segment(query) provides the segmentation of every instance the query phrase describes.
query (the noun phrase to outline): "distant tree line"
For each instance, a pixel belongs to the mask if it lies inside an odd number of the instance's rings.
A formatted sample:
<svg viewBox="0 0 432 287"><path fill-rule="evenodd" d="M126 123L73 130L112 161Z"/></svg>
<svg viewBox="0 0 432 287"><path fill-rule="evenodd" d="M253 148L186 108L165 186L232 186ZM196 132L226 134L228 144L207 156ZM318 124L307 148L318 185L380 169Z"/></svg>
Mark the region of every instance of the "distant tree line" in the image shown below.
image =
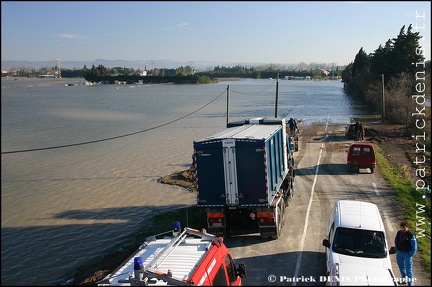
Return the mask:
<svg viewBox="0 0 432 287"><path fill-rule="evenodd" d="M137 82L145 84L159 84L163 83L184 84L189 84L210 83L218 80L197 74L192 74L192 69L187 67L181 67L177 69L154 69L152 75L140 75L136 70L125 68L121 70L114 68L108 68L101 65L96 66L92 65L91 69L86 70L83 76L86 81L93 82L102 82L108 84L113 84L116 82L135 83Z"/></svg>
<svg viewBox="0 0 432 287"><path fill-rule="evenodd" d="M181 77L189 76L178 81L181 82L188 78L193 79L199 76L200 81L218 78L249 78L253 79L282 78L286 76L295 77L302 77L304 78L308 76L314 79L335 78L340 78L342 73L337 66L325 74L324 69L313 68L305 69L293 68L289 69L283 68L277 65L272 64L266 67L265 66L257 67L250 67L238 65L231 67L217 66L212 70L196 72L191 66L180 67L175 69L157 68L150 70L145 70L147 76L155 78L151 79L142 79L146 82L165 82L169 79L163 79L160 77L172 77L168 80L172 82L173 76ZM132 82L138 78L140 70L132 68L118 67L109 68L102 65L97 66L93 65L90 69L86 65L81 69L61 69L61 78L83 78L98 82L100 80L108 82L113 82L117 80L127 80L126 77L130 78ZM2 76L36 77L49 74L58 76L58 66L48 68L42 68L39 70L33 69L17 69L10 73ZM314 64L316 67L320 64Z"/></svg>
<svg viewBox="0 0 432 287"><path fill-rule="evenodd" d="M424 52L426 51L420 46L419 42L421 38L419 32L412 32L412 25L409 25L407 29L403 25L397 37L387 40L384 46L380 45L373 53L368 54L361 48L355 57L354 61L347 66L342 72L342 79L346 93L353 97L361 100L365 102L377 112L381 112L385 120L394 123L405 124L407 134L414 129L416 117L411 116L415 110L416 102L411 95L425 94L430 98L430 60L425 62ZM430 118L430 108L429 110L429 120Z"/></svg>

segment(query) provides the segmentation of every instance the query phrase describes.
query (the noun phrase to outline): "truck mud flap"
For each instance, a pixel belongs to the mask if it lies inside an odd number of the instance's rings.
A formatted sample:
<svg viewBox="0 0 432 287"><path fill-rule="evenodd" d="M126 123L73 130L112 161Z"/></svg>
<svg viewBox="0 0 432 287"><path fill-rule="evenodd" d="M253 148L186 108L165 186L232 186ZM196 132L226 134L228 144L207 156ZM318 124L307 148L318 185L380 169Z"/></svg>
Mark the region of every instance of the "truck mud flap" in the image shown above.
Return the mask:
<svg viewBox="0 0 432 287"><path fill-rule="evenodd" d="M275 217L274 218L275 223L267 223L261 224L259 225L260 233L261 237L269 237L273 239L277 239L280 237L281 231L284 225L285 215L285 209L286 207L285 202L283 198L281 198L278 203L276 212L274 212Z"/></svg>
<svg viewBox="0 0 432 287"><path fill-rule="evenodd" d="M274 236L277 236L277 230L276 226L271 226L273 227L260 227L260 236L264 238L274 238Z"/></svg>
<svg viewBox="0 0 432 287"><path fill-rule="evenodd" d="M227 237L229 236L225 227L221 227L219 228L208 228L208 233L218 236Z"/></svg>

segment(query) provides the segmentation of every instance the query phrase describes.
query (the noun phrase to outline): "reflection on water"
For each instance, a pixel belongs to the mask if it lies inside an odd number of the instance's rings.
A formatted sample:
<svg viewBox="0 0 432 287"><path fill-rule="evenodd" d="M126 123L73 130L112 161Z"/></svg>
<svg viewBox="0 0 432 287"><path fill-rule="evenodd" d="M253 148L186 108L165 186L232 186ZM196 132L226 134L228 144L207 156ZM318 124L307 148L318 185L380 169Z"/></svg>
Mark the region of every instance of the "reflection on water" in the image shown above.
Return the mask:
<svg viewBox="0 0 432 287"><path fill-rule="evenodd" d="M227 87L230 87L229 118L234 121L250 117L275 116L276 82L267 80L243 80L204 85L80 86L64 86L61 81L36 79L13 81L2 80L2 138L2 239L2 285L51 285L68 280L77 266L105 253L114 246L126 243L129 235L145 223L147 219L156 213L175 208L195 204L195 195L182 188L157 183L158 177L190 166L193 149L192 142L225 128L227 113ZM298 118L304 125L319 122L348 123L355 114L361 113L360 109L349 101L342 91L342 83L334 81L309 81L279 80L278 115ZM161 227L162 232L172 227ZM35 149L30 152L17 152Z"/></svg>

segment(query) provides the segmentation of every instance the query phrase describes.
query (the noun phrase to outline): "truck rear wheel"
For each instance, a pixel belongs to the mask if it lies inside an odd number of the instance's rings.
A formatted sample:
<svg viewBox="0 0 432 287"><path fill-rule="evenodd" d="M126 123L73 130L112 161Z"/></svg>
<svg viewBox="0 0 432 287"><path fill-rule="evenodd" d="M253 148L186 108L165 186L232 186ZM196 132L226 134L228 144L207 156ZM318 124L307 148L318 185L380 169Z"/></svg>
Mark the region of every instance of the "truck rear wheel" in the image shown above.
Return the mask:
<svg viewBox="0 0 432 287"><path fill-rule="evenodd" d="M284 213L284 211L282 205L284 205L284 201L282 198L278 205L277 209L278 212L276 220L276 234L271 236L272 239L278 239L280 236L281 231L283 223Z"/></svg>
<svg viewBox="0 0 432 287"><path fill-rule="evenodd" d="M286 203L284 199L282 197L280 205L281 209L281 228L285 227L284 226L285 216Z"/></svg>
<svg viewBox="0 0 432 287"><path fill-rule="evenodd" d="M294 193L294 173L290 180L291 187L290 194L290 199L293 197Z"/></svg>

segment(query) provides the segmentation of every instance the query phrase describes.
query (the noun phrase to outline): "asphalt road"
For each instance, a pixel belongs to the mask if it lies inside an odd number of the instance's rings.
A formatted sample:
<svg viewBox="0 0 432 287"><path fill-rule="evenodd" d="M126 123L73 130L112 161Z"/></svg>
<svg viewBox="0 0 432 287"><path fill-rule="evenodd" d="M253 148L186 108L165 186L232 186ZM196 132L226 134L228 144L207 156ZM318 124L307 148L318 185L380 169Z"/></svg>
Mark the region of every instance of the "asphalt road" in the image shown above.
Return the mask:
<svg viewBox="0 0 432 287"><path fill-rule="evenodd" d="M346 163L347 150L352 141L345 139L344 135L345 125L326 125L301 126L300 149L295 154L295 162L296 172L294 196L286 210L284 225L280 239L274 240L261 238L258 234L225 238L225 242L237 263L245 263L247 270L247 277L243 279L243 286L319 286L325 285L326 262L325 247L321 245L325 235L330 211L335 201L339 199L361 200L375 203L379 208L384 221L389 246L393 246L394 238L403 214L394 197L394 193L380 174L378 167L373 175L368 169L360 170L361 173L349 172ZM430 275L422 271L417 253L414 257L414 274L416 278L415 285L431 286ZM400 277L400 273L395 260L395 255L391 255L393 271L396 277Z"/></svg>

